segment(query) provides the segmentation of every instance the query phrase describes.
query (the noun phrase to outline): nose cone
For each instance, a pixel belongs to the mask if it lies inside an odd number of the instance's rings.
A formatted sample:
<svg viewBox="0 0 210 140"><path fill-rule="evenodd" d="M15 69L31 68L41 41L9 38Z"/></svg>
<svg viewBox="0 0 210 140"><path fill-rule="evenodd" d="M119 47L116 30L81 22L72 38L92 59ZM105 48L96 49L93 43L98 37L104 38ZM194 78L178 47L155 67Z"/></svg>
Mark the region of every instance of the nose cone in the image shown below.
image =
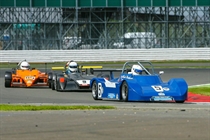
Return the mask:
<svg viewBox="0 0 210 140"><path fill-rule="evenodd" d="M29 76L29 73L28 75L24 77L24 80L26 87L31 87L36 79L36 77L34 75L33 77L31 73Z"/></svg>
<svg viewBox="0 0 210 140"><path fill-rule="evenodd" d="M33 81L31 80L26 80L26 85L27 87L31 87L33 83Z"/></svg>

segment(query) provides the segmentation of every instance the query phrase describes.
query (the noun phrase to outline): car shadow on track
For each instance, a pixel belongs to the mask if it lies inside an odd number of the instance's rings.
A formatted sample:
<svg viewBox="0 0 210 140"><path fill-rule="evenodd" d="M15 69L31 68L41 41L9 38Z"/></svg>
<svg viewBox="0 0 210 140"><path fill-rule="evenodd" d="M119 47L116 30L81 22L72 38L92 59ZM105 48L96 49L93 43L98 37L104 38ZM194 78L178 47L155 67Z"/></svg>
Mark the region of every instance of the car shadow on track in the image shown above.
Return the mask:
<svg viewBox="0 0 210 140"><path fill-rule="evenodd" d="M174 101L129 101L127 102L116 100L102 99L104 100L97 100L97 102L102 102L100 101L105 102L110 102L108 103L112 102L117 103L115 102L128 104L131 103L132 104L133 102L133 104L137 103L141 103L156 104L162 103L167 104L183 104L183 103L177 103ZM186 104L195 104L197 103L189 102L184 102L185 105Z"/></svg>
<svg viewBox="0 0 210 140"><path fill-rule="evenodd" d="M20 89L49 89L49 87L8 87L11 89L17 89L15 88Z"/></svg>

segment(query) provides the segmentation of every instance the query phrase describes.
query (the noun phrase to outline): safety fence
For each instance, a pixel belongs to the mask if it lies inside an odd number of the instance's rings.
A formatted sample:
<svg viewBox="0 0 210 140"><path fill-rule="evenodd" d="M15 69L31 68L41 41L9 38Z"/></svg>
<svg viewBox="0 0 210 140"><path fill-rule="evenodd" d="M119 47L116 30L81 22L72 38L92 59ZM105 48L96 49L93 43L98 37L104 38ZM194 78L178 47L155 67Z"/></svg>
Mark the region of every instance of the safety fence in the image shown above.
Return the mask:
<svg viewBox="0 0 210 140"><path fill-rule="evenodd" d="M82 61L91 61L89 62L98 61L119 61L140 60L146 60L150 61L155 60L210 60L210 48L160 48L158 49L105 49L91 50L93 49L87 50L7 50L5 51L1 50L0 53L0 62L18 62L24 59L25 59L30 62L64 62L69 60Z"/></svg>

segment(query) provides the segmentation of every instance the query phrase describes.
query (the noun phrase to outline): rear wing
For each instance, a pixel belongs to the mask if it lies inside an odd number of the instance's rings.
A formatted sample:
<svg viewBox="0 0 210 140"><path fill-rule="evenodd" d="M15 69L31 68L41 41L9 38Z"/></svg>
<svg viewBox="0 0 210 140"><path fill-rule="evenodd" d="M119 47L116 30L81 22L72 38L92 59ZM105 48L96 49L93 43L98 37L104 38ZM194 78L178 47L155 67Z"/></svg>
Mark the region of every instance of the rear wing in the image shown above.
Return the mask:
<svg viewBox="0 0 210 140"><path fill-rule="evenodd" d="M121 72L123 70L121 69L93 69L94 72Z"/></svg>
<svg viewBox="0 0 210 140"><path fill-rule="evenodd" d="M110 79L114 79L114 75L113 72L123 72L123 70L121 69L92 69L92 73L91 71L92 75L94 72L102 72L100 73L105 72L109 72Z"/></svg>
<svg viewBox="0 0 210 140"><path fill-rule="evenodd" d="M102 69L104 67L102 66L83 66L81 65L77 68L82 69L92 69L90 68L95 69ZM67 68L63 67L52 67L52 70L65 70Z"/></svg>
<svg viewBox="0 0 210 140"><path fill-rule="evenodd" d="M93 74L93 69L101 69L104 67L102 66L87 66L79 65L78 68L78 72L84 74ZM52 70L60 70L65 71L67 67L52 67Z"/></svg>

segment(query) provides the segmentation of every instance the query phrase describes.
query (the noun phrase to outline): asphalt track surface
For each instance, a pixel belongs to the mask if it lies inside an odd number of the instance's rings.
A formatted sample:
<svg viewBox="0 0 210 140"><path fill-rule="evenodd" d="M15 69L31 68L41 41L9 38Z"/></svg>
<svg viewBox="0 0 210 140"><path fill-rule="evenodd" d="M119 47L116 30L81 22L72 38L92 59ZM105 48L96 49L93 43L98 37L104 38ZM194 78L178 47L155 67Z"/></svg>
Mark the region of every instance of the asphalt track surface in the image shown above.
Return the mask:
<svg viewBox="0 0 210 140"><path fill-rule="evenodd" d="M94 101L90 92L57 92L47 88L4 88L4 73L5 69L1 69L0 74L0 103L13 104L33 104L40 105L44 104L77 105L112 105L118 108L115 110L101 110L53 111L34 111L12 112L0 112L0 140L8 139L9 140L35 140L39 139L46 140L52 139L57 140L65 139L66 140L105 140L106 139L137 140L210 140L210 103L186 103L182 104L172 103L160 103L138 102L129 102L127 103L115 101ZM200 84L210 83L210 69L162 69L165 73L162 77L163 81L166 81L173 77L184 77L189 86Z"/></svg>

